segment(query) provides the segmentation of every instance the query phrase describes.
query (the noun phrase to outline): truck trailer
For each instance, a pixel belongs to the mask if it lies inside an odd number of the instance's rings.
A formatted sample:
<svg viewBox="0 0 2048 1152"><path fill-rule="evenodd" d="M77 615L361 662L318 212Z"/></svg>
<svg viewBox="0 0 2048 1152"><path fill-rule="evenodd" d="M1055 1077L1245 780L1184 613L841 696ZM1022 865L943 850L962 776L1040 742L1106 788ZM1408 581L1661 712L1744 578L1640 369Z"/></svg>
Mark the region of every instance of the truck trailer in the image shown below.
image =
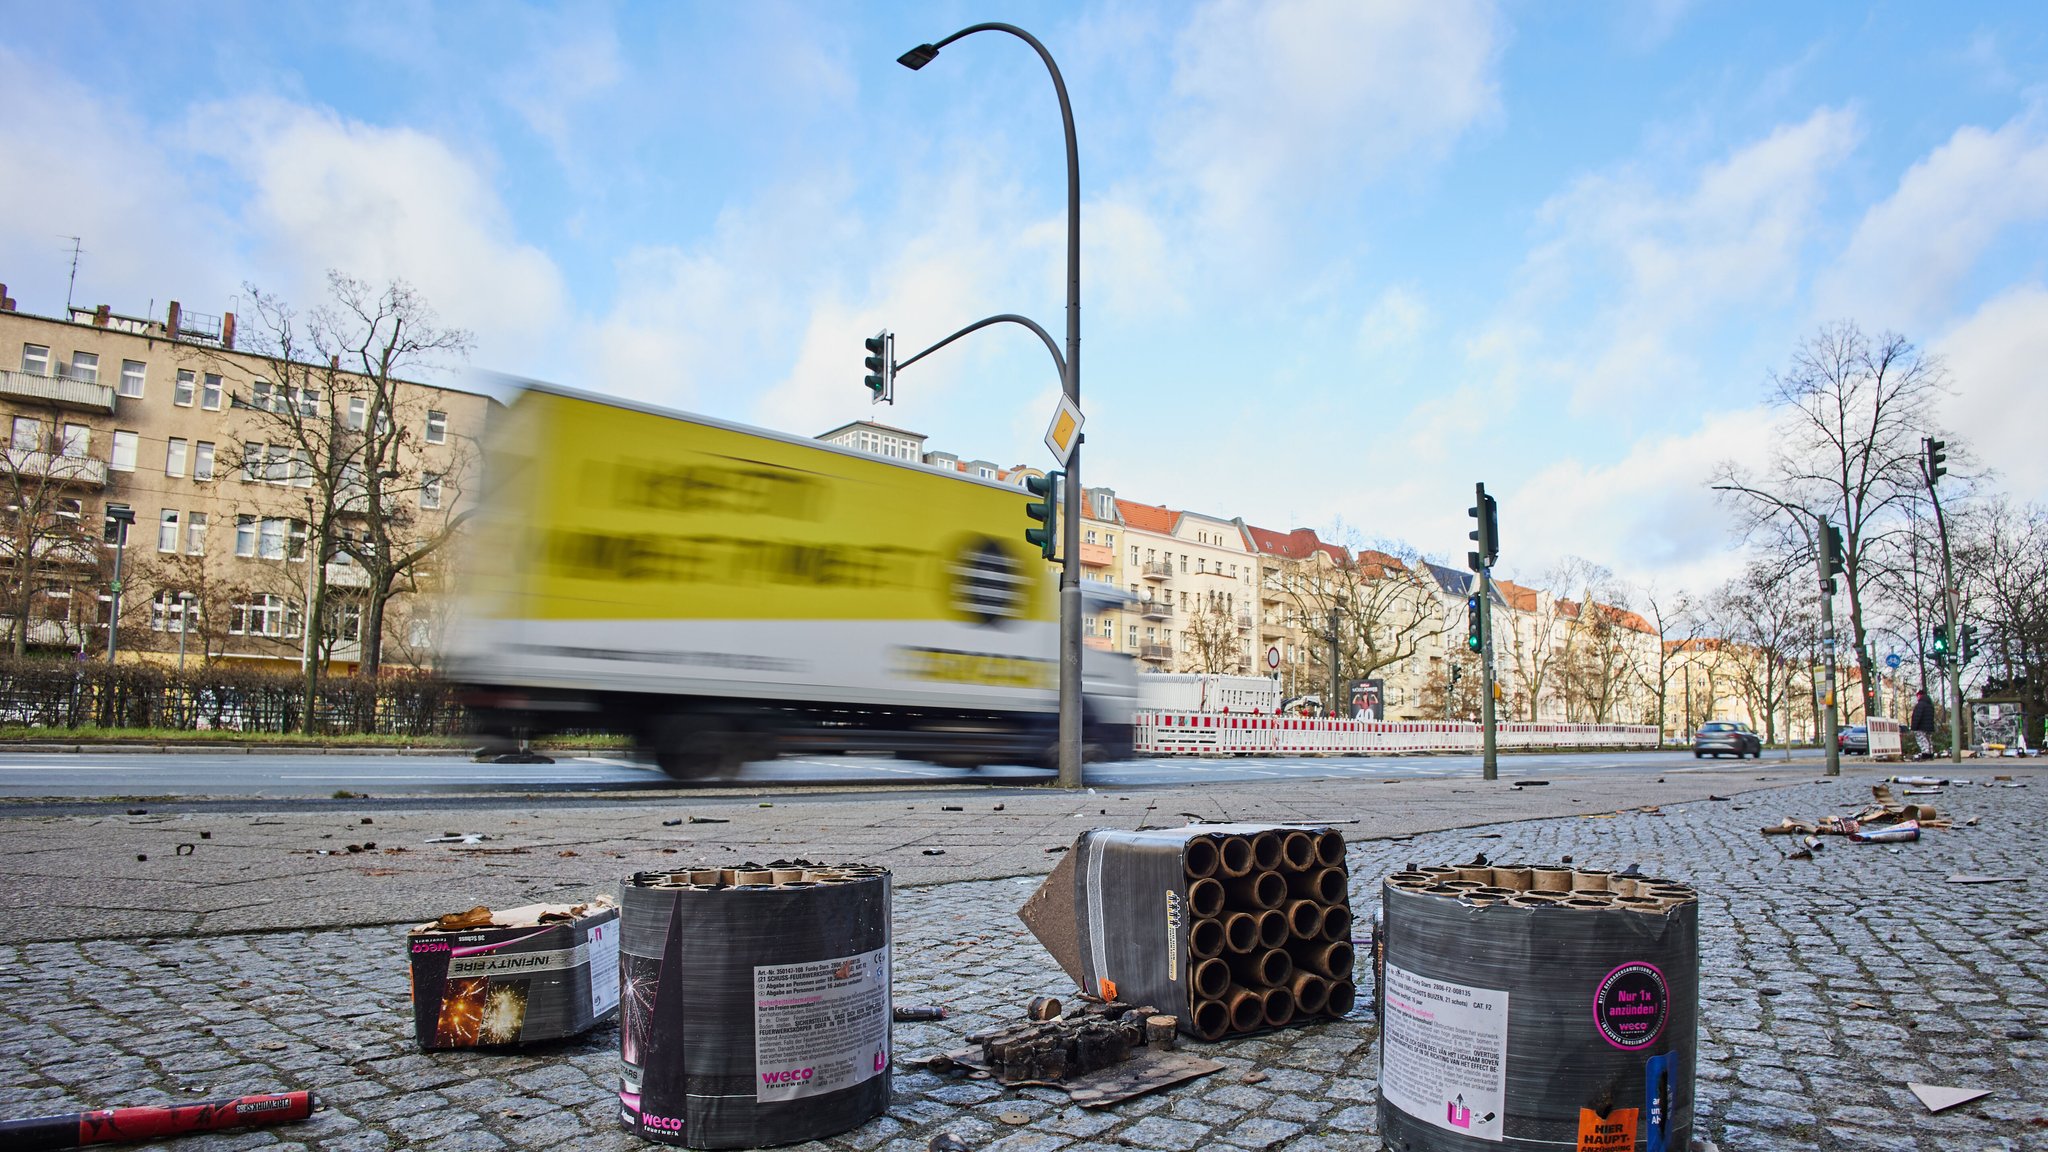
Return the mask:
<svg viewBox="0 0 2048 1152"><path fill-rule="evenodd" d="M485 444L484 480L460 570L448 663L481 734L502 742L562 731L618 732L676 778L723 775L743 763L793 751L888 753L954 766L1056 764L1058 652L1056 581L1041 555L1024 541L1026 493L998 482L774 432L544 385L526 385L510 403ZM1128 755L1137 688L1128 657L1086 652L1084 742L1091 760Z"/></svg>

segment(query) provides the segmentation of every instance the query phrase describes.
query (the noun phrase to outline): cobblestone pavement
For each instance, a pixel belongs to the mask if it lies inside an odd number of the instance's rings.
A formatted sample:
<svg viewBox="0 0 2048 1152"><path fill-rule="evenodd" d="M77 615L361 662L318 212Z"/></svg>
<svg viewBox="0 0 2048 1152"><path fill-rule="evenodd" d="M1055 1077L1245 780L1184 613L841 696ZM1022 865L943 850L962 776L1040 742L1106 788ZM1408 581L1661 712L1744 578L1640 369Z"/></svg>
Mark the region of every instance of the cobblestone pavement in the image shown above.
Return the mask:
<svg viewBox="0 0 2048 1152"><path fill-rule="evenodd" d="M1361 920L1376 906L1376 878L1409 862L1573 858L1581 866L1626 867L1689 880L1703 892L1699 1132L1726 1149L2048 1149L2048 972L2037 830L2048 824L2048 780L2021 789L1954 788L1932 802L1973 826L1931 832L1917 845L1830 844L1811 862L1785 860L1786 841L1757 834L1761 825L1837 812L1867 800L1869 778L1814 783L1613 816L1548 819L1353 844L1350 860ZM164 939L0 945L0 1116L312 1086L330 1106L305 1125L179 1140L185 1152L308 1147L350 1152L643 1147L614 1127L617 1030L511 1055L414 1051L399 930L357 929ZM1376 1146L1371 997L1348 1020L1205 1048L1227 1071L1099 1112L1071 1107L1056 1093L899 1071L888 1116L807 1150L915 1151L941 1130L1001 1152L1109 1147L1319 1150ZM911 1057L952 1045L958 1034L1014 1017L1028 996L1064 992L1058 970L1013 916L1036 880L981 880L899 890L895 907L897 1003L947 1003L949 1021L896 1027L897 1052ZM1932 1116L1906 1090L1908 1081L1991 1088L1989 1098ZM1950 873L2025 874L2029 883L1947 885Z"/></svg>

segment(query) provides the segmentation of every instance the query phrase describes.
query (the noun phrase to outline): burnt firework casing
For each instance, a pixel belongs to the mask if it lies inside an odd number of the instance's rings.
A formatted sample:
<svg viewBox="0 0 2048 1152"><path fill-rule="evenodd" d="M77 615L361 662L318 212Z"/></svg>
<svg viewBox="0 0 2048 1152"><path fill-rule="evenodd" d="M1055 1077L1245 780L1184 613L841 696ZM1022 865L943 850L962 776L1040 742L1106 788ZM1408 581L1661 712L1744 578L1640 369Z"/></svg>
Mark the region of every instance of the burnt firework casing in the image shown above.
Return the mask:
<svg viewBox="0 0 2048 1152"><path fill-rule="evenodd" d="M689 875L641 874L623 884L620 1122L625 1129L651 1141L698 1149L762 1147L818 1139L849 1130L885 1112L891 1089L890 875L881 869L845 865L782 884L691 884Z"/></svg>

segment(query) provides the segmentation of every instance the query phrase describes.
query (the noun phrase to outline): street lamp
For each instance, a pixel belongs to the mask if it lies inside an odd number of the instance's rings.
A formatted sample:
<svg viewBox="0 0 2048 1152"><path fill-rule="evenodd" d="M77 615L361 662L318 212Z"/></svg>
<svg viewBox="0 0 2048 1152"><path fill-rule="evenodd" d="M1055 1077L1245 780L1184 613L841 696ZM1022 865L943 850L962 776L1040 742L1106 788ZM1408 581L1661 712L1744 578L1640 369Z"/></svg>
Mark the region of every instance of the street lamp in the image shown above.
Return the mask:
<svg viewBox="0 0 2048 1152"><path fill-rule="evenodd" d="M178 666L181 676L185 668L186 635L189 630L190 610L193 595L189 592L180 591L179 596L179 661Z"/></svg>
<svg viewBox="0 0 2048 1152"><path fill-rule="evenodd" d="M110 608L107 643L107 661L110 666L115 662L118 646L118 625L121 604L123 560L127 528L135 522L134 510L126 505L109 505L106 511L106 520L114 539L116 554L110 593Z"/></svg>
<svg viewBox="0 0 2048 1152"><path fill-rule="evenodd" d="M1079 584L1080 525L1083 509L1079 443L1075 444L1066 462L1064 557L1060 577L1059 786L1077 789L1083 785L1081 590ZM898 57L899 63L916 72L932 61L946 45L981 31L1005 32L1026 42L1037 52L1050 73L1061 111L1066 151L1068 204L1066 353L1061 368L1064 395L1078 407L1080 400L1080 304L1079 300L1080 208L1077 142L1070 99L1057 63L1039 39L1012 24L991 22L972 25L933 43L920 44Z"/></svg>

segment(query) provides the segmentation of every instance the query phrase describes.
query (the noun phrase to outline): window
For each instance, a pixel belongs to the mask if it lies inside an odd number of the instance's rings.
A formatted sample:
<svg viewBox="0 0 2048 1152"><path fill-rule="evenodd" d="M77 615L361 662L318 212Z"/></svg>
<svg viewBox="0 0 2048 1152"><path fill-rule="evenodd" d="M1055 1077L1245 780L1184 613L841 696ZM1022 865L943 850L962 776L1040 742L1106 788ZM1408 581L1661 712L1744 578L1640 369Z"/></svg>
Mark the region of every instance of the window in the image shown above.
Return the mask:
<svg viewBox="0 0 2048 1152"><path fill-rule="evenodd" d="M90 429L87 425L73 424L65 424L63 430L60 446L61 454L66 457L75 458L85 458L89 453Z"/></svg>
<svg viewBox="0 0 2048 1152"><path fill-rule="evenodd" d="M299 413L302 417L310 419L319 417L320 411L321 391L317 388L307 387L299 391L298 400Z"/></svg>
<svg viewBox="0 0 2048 1152"><path fill-rule="evenodd" d="M446 412L430 410L427 414L426 421L426 442L432 444L439 444L446 442L447 424Z"/></svg>
<svg viewBox="0 0 2048 1152"><path fill-rule="evenodd" d="M46 346L24 343L21 360L21 369L24 373L45 376L50 375L50 349Z"/></svg>
<svg viewBox="0 0 2048 1152"><path fill-rule="evenodd" d="M1113 548L1115 544L1115 540L1114 533L1104 533L1104 541L1105 545Z"/></svg>
<svg viewBox="0 0 2048 1152"><path fill-rule="evenodd" d="M1132 648L1136 648L1138 644L1138 625L1132 624L1128 626L1128 647Z"/></svg>
<svg viewBox="0 0 2048 1152"><path fill-rule="evenodd" d="M260 411L270 411L272 407L272 387L269 382L261 380L255 380L251 382L250 391L251 395L250 406Z"/></svg>
<svg viewBox="0 0 2048 1152"><path fill-rule="evenodd" d="M350 601L336 604L331 608L326 638L352 642L360 641L362 608L359 603Z"/></svg>
<svg viewBox="0 0 2048 1152"><path fill-rule="evenodd" d="M362 431L366 426L366 400L362 397L352 397L348 399L345 424L348 430L355 431Z"/></svg>
<svg viewBox="0 0 2048 1152"><path fill-rule="evenodd" d="M199 441L194 448L192 468L192 478L196 481L209 481L214 478L215 446L213 442Z"/></svg>
<svg viewBox="0 0 2048 1152"><path fill-rule="evenodd" d="M42 448L43 435L41 422L33 417L15 416L12 421L10 447L17 452L36 452Z"/></svg>
<svg viewBox="0 0 2048 1152"><path fill-rule="evenodd" d="M308 533L307 521L292 519L287 522L287 559L291 561L304 561L307 555Z"/></svg>
<svg viewBox="0 0 2048 1152"><path fill-rule="evenodd" d="M256 516L245 514L238 514L236 520L236 534L235 555L239 557L252 558L256 555L257 531Z"/></svg>
<svg viewBox="0 0 2048 1152"><path fill-rule="evenodd" d="M415 619L408 622L407 629L407 644L415 648L425 648L431 646L433 639L433 629L430 620Z"/></svg>
<svg viewBox="0 0 2048 1152"><path fill-rule="evenodd" d="M299 630L299 606L275 594L264 594L234 605L229 627L229 633L273 637L297 635Z"/></svg>
<svg viewBox="0 0 2048 1152"><path fill-rule="evenodd" d="M1187 554L1182 554L1180 558L1180 574L1187 574L1188 570L1188 558Z"/></svg>
<svg viewBox="0 0 2048 1152"><path fill-rule="evenodd" d="M290 482L290 451L285 445L272 444L267 447L265 459L264 479L268 482L281 484Z"/></svg>
<svg viewBox="0 0 2048 1152"><path fill-rule="evenodd" d="M247 482L255 482L262 478L262 464L265 446L259 442L243 442L242 479Z"/></svg>
<svg viewBox="0 0 2048 1152"><path fill-rule="evenodd" d="M440 509L442 500L442 477L437 473L426 473L421 486L420 495L421 508L429 510Z"/></svg>
<svg viewBox="0 0 2048 1152"><path fill-rule="evenodd" d="M176 553L179 542L179 511L165 508L161 513L157 548L159 552Z"/></svg>
<svg viewBox="0 0 2048 1152"><path fill-rule="evenodd" d="M1093 529L1087 529L1084 533L1084 543L1093 544L1097 543L1097 532Z"/></svg>
<svg viewBox="0 0 2048 1152"><path fill-rule="evenodd" d="M149 612L149 625L152 630L168 632L181 632L186 630L187 620L195 623L199 608L190 593L165 589L158 591L152 599Z"/></svg>
<svg viewBox="0 0 2048 1152"><path fill-rule="evenodd" d="M292 449L290 453L290 462L291 484L303 488L312 486L314 473L309 453L304 449Z"/></svg>
<svg viewBox="0 0 2048 1152"><path fill-rule="evenodd" d="M282 560L285 556L285 537L286 521L280 518L265 518L259 523L257 558L265 560Z"/></svg>
<svg viewBox="0 0 2048 1152"><path fill-rule="evenodd" d="M205 534L209 516L203 512L189 512L186 537L186 554L194 556L204 556Z"/></svg>
<svg viewBox="0 0 2048 1152"><path fill-rule="evenodd" d="M181 477L185 474L189 448L188 441L183 438L173 437L167 440L165 471L165 475L171 477Z"/></svg>
<svg viewBox="0 0 2048 1152"><path fill-rule="evenodd" d="M218 411L222 406L223 388L222 376L214 373L206 373L203 377L203 384L201 394L201 407L206 410Z"/></svg>
<svg viewBox="0 0 2048 1152"><path fill-rule="evenodd" d="M141 399L144 394L145 365L141 362L123 359L118 391L120 397Z"/></svg>
<svg viewBox="0 0 2048 1152"><path fill-rule="evenodd" d="M110 466L113 470L131 472L135 470L138 455L139 437L137 433L130 431L114 431Z"/></svg>
<svg viewBox="0 0 2048 1152"><path fill-rule="evenodd" d="M174 389L174 405L189 407L194 404L196 391L196 376L191 370L179 370L176 374Z"/></svg>
<svg viewBox="0 0 2048 1152"><path fill-rule="evenodd" d="M98 383L98 355L90 353L73 352L70 365L65 374L70 378L90 383Z"/></svg>

